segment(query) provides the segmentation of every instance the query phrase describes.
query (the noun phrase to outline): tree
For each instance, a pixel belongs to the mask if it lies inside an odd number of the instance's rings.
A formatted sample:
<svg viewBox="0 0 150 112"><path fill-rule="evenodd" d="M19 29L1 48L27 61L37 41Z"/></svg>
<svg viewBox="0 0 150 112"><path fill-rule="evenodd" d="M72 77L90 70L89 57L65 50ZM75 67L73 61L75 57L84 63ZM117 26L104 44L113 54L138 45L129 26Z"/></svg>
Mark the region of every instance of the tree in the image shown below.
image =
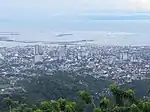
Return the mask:
<svg viewBox="0 0 150 112"><path fill-rule="evenodd" d="M13 105L19 103L16 101L11 100L9 97L3 99L4 104L8 107L9 111L10 112L12 112L12 107Z"/></svg>
<svg viewBox="0 0 150 112"><path fill-rule="evenodd" d="M33 108L32 107L28 107L30 106L26 104L21 104L16 107L18 108L14 108L13 107L12 112L33 112Z"/></svg>
<svg viewBox="0 0 150 112"><path fill-rule="evenodd" d="M140 112L140 110L137 105L133 104L131 106L131 112Z"/></svg>
<svg viewBox="0 0 150 112"><path fill-rule="evenodd" d="M65 107L67 103L67 100L65 99L60 98L58 101L59 103L59 107L61 111L65 111L65 108L67 107Z"/></svg>
<svg viewBox="0 0 150 112"><path fill-rule="evenodd" d="M92 98L90 94L88 93L90 92L84 91L79 91L79 97L84 101L85 101L86 104L91 104L92 102Z"/></svg>
<svg viewBox="0 0 150 112"><path fill-rule="evenodd" d="M110 100L108 98L104 97L102 101L100 103L100 107L103 111L107 111L108 107L108 105L110 102Z"/></svg>
<svg viewBox="0 0 150 112"><path fill-rule="evenodd" d="M75 108L76 106L76 104L77 103L68 101L65 99L60 98L58 101L60 110L62 111L69 112L76 112Z"/></svg>
<svg viewBox="0 0 150 112"><path fill-rule="evenodd" d="M38 109L33 112L44 112L40 109Z"/></svg>
<svg viewBox="0 0 150 112"><path fill-rule="evenodd" d="M61 98L57 100L45 101L41 102L40 105L19 104L16 105L18 106L13 106L15 103L15 101L12 101L10 98L6 98L4 99L5 103L9 108L8 107L9 112L86 112L84 111L86 107L87 106L92 105L93 107L91 112L150 112L150 102L142 100L137 100L134 95L135 95L134 91L130 89L129 89L126 91L123 90L119 88L115 85L114 84L110 86L110 90L111 90L113 95L115 98L115 102L114 102L106 97L102 98L99 105L94 104L94 101L90 93L86 91L79 91L79 93L78 93L81 100L77 101L78 100L72 101L68 100L68 99ZM128 104L125 103L128 101ZM118 103L121 102L121 104ZM83 105L80 104L82 103ZM113 105L110 105L111 104ZM12 108L13 107L15 108Z"/></svg>
<svg viewBox="0 0 150 112"><path fill-rule="evenodd" d="M103 111L99 108L95 108L93 112L101 112Z"/></svg>

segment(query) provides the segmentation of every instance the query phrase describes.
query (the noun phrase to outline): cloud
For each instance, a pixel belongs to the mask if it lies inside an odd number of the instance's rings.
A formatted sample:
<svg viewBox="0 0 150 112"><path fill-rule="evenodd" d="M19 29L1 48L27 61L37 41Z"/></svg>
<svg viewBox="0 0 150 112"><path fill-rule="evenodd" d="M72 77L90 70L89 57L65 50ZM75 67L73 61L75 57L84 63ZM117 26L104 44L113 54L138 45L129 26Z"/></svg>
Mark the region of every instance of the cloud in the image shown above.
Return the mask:
<svg viewBox="0 0 150 112"><path fill-rule="evenodd" d="M5 1L1 1L0 7L1 11L0 12L4 11L9 12L9 11L13 12L20 12L18 11L27 12L31 11L46 13L67 13L75 12L79 13L88 12L109 12L113 11L122 12L146 12L150 11L150 0L22 0L3 0Z"/></svg>
<svg viewBox="0 0 150 112"><path fill-rule="evenodd" d="M61 21L75 21L80 20L84 18L85 20L86 16L83 15L88 15L89 19L103 19L100 15L108 14L109 15L114 15L118 13L121 15L123 15L131 13L131 14L141 12L148 12L147 15L150 11L150 0L2 0L0 6L0 21L4 23L4 20L11 21L15 21L15 22L19 20L28 21L28 20L33 21L52 21L56 20ZM149 16L145 16L141 18L148 19L150 18ZM108 16L106 16L106 20ZM132 16L128 18L130 19Z"/></svg>

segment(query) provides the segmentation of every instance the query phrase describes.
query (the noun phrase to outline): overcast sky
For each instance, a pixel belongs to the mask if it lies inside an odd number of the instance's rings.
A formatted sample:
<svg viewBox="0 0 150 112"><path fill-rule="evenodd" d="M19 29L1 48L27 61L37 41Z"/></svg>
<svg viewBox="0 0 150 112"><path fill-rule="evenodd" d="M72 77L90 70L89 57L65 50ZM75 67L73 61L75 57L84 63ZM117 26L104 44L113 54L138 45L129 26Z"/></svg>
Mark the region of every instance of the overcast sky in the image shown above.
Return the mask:
<svg viewBox="0 0 150 112"><path fill-rule="evenodd" d="M0 12L2 15L0 16L10 16L14 14L33 14L33 13L38 15L38 13L41 14L46 14L50 16L54 15L65 14L69 14L67 13L74 14L79 14L104 13L113 12L117 13L133 12L135 13L140 12L149 12L150 10L150 0L1 0L0 7Z"/></svg>
<svg viewBox="0 0 150 112"><path fill-rule="evenodd" d="M84 24L83 21L102 19L103 20L107 19L112 20L110 19L115 19L117 18L115 17L110 17L108 16L124 15L128 15L129 17L125 18L119 17L117 19L136 19L140 17L141 20L141 14L143 18L144 19L150 19L150 0L1 0L0 7L0 23L1 27L22 25L23 26L31 25L31 26L35 25L40 24L45 27L49 24L48 23L52 25L55 24L56 28L60 23L63 27L63 24L66 25L65 21L66 23L67 21L69 26L69 22L73 22L70 24L77 24L74 22L81 21L77 23L79 24ZM92 26L97 25L92 23L91 23ZM105 18L104 15L108 15ZM138 16L136 14L140 14ZM132 17L134 16L138 17ZM63 21L64 23L61 22Z"/></svg>

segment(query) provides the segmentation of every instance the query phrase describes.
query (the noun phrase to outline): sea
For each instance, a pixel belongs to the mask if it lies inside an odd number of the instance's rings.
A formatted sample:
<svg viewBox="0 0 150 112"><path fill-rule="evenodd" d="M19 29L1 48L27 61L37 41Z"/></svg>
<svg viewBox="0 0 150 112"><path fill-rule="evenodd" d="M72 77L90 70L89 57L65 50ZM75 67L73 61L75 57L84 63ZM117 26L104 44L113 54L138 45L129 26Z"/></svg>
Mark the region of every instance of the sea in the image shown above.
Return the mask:
<svg viewBox="0 0 150 112"><path fill-rule="evenodd" d="M35 26L31 24L32 25L28 25L2 24L0 22L0 38L3 37L7 37L14 40L21 41L35 41L56 42L68 42L72 41L89 40L94 40L90 43L98 44L104 46L108 45L123 46L150 46L150 20L95 20L97 21L79 22L71 22L73 23L68 22L61 24L57 24L56 26L54 22L53 25L49 24L50 25L37 25ZM3 47L21 46L30 45L31 43L7 42L0 42L0 46ZM5 33L16 33L19 35L5 35ZM69 35L57 36L64 34L70 34ZM36 44L34 43L32 43L32 44Z"/></svg>

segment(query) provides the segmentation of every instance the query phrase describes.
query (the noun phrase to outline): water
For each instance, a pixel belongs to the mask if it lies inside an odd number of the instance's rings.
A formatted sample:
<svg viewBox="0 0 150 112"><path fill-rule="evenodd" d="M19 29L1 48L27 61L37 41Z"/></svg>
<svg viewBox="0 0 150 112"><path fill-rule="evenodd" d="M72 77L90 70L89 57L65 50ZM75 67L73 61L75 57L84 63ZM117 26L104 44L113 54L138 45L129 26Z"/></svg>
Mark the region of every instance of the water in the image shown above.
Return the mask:
<svg viewBox="0 0 150 112"><path fill-rule="evenodd" d="M62 42L78 40L94 40L94 43L102 45L145 45L149 46L150 44L150 31L149 33L150 25L150 21L142 21L144 20L136 21L133 20L129 21L114 20L112 21L106 21L102 20L104 21L87 21L85 22L83 21L63 23L58 26L47 24L46 26L42 25L43 26L37 25L36 27L32 26L33 25L27 27L19 26L11 26L10 28L8 24L4 27L0 26L0 31L4 31L17 32L21 35L15 36L9 36L9 38L16 39L14 40L37 41L42 41L55 42L57 41ZM21 45L27 45L25 44L6 42L0 42L1 47L2 46L8 46L6 47ZM73 34L68 36L59 37L55 36L62 33L66 33Z"/></svg>

